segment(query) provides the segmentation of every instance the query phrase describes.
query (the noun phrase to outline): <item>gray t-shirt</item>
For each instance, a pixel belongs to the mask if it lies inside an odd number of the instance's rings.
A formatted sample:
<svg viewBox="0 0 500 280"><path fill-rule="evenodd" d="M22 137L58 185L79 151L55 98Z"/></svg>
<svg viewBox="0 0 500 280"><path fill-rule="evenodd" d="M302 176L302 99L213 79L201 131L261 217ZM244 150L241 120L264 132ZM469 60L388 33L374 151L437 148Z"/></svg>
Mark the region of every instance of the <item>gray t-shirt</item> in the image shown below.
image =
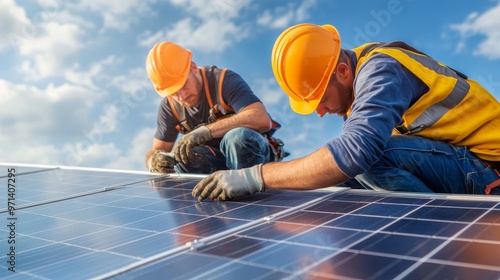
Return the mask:
<svg viewBox="0 0 500 280"><path fill-rule="evenodd" d="M259 98L254 94L246 82L236 73L230 70L227 70L224 77L222 88L222 97L227 105L233 108L234 112L239 113L243 108L256 102L260 102ZM159 107L157 119L157 130L154 137L165 142L175 142L179 132L176 128L179 122L172 112L169 102L167 98L163 98ZM189 126L193 128L202 123L208 123L208 120L210 108L205 94L204 85L202 85L202 100L198 106L191 108L187 108L186 113L186 119ZM213 104L217 104L217 100L212 100Z"/></svg>

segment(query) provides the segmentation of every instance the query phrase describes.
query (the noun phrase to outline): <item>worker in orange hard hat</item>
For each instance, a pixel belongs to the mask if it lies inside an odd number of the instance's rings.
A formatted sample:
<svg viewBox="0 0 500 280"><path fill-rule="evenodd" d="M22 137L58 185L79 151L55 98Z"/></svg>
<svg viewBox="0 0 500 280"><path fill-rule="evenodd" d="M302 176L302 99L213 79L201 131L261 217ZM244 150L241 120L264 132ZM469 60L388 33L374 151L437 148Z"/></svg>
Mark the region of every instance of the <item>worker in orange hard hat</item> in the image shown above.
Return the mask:
<svg viewBox="0 0 500 280"><path fill-rule="evenodd" d="M147 57L146 68L147 72L159 95L163 97L174 94L180 90L184 85L188 77L192 61L192 54L189 50L185 49L178 45L171 42L161 42L154 45Z"/></svg>
<svg viewBox="0 0 500 280"><path fill-rule="evenodd" d="M146 165L151 172L162 173L177 172L200 173L210 173L217 170L234 169L247 167L268 162L281 160L285 154L283 150L283 142L271 136L280 125L270 119L263 104L239 75L228 69L221 69L214 66L198 67L192 60L192 52L172 42L167 41L155 44L148 54L146 61L146 69L156 91L162 98L158 114L158 127L153 142L152 149L146 153ZM179 132L186 134L175 144Z"/></svg>
<svg viewBox="0 0 500 280"><path fill-rule="evenodd" d="M289 97L291 109L300 114L309 114L315 111L321 117L328 113L342 116L345 121L342 134L308 156L292 161L214 173L198 183L192 193L200 199L230 199L270 189L311 189L343 184L347 186L379 190L479 194L500 194L500 103L480 85L463 74L435 60L403 42L377 43L368 43L351 50L342 49L339 32L332 25L299 24L286 29L276 40L272 53L272 68L278 84Z"/></svg>

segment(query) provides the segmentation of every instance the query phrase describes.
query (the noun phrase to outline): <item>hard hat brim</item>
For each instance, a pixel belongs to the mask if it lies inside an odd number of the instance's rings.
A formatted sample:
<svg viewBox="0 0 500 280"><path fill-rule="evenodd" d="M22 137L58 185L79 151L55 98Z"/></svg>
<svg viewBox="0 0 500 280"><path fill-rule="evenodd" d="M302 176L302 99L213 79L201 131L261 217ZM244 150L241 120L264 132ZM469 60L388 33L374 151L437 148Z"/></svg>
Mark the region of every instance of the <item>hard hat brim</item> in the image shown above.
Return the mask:
<svg viewBox="0 0 500 280"><path fill-rule="evenodd" d="M174 85L162 90L156 90L158 94L162 97L164 97L175 94L178 91L182 88L186 81L184 81L182 85ZM186 79L187 81L187 77L186 75Z"/></svg>
<svg viewBox="0 0 500 280"><path fill-rule="evenodd" d="M291 109L295 112L299 114L307 115L313 113L317 108L321 100L324 93L317 99L306 101L301 100L299 101L294 99L290 97L289 100Z"/></svg>

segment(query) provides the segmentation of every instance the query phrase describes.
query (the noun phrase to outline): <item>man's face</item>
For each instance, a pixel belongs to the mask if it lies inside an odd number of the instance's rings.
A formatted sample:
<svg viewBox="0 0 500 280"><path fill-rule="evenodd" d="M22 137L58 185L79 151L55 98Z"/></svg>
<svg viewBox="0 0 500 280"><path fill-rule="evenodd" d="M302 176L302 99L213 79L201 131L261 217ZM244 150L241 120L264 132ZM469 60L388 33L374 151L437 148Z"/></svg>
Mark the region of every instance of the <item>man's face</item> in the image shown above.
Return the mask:
<svg viewBox="0 0 500 280"><path fill-rule="evenodd" d="M352 88L335 80L328 85L321 101L316 109L317 114L322 118L326 113L331 114L336 114L341 117L345 116L352 103L353 99L353 95Z"/></svg>
<svg viewBox="0 0 500 280"><path fill-rule="evenodd" d="M195 64L194 67L191 67L188 77L183 87L178 91L174 94L171 95L174 100L178 102L183 106L188 107L194 107L198 105L201 101L202 86L201 77L198 69Z"/></svg>

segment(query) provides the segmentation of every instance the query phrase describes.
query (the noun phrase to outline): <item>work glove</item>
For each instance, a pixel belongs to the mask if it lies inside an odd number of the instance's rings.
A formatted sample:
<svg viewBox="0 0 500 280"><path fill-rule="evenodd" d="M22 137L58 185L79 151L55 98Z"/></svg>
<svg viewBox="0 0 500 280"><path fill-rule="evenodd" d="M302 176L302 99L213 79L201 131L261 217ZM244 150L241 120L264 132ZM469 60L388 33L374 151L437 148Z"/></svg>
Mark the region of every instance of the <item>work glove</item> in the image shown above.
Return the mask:
<svg viewBox="0 0 500 280"><path fill-rule="evenodd" d="M199 201L209 198L213 200L230 200L261 192L265 190L261 173L262 163L253 167L236 170L230 170L220 171L213 173L202 180L195 186L192 192L193 197L198 197Z"/></svg>
<svg viewBox="0 0 500 280"><path fill-rule="evenodd" d="M175 172L174 167L176 163L173 153L171 153L161 150L156 150L151 156L149 160L148 167L149 171L155 173L171 173Z"/></svg>
<svg viewBox="0 0 500 280"><path fill-rule="evenodd" d="M174 151L175 159L183 164L187 164L192 156L192 148L196 146L202 145L206 142L212 139L210 131L206 126L200 126L200 127L192 131L180 139Z"/></svg>

